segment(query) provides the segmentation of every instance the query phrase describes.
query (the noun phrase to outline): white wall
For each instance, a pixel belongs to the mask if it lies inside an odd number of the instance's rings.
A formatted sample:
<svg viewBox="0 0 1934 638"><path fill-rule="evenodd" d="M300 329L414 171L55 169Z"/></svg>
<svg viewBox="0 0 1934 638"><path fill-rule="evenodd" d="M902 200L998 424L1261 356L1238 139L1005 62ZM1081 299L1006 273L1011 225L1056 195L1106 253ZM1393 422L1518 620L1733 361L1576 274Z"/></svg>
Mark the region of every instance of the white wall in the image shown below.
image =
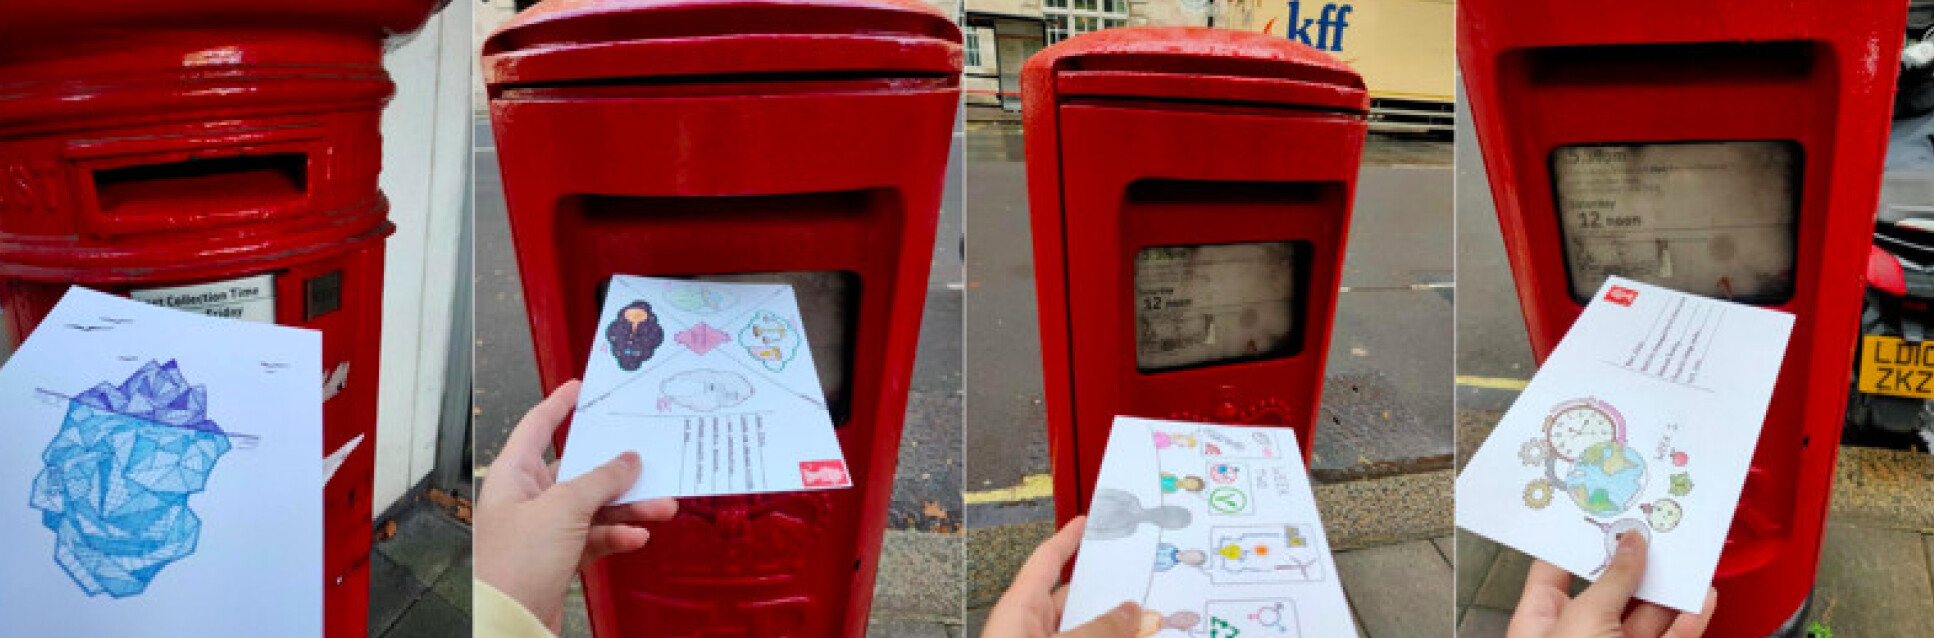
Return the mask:
<svg viewBox="0 0 1934 638"><path fill-rule="evenodd" d="M383 166L379 184L391 203L390 216L398 229L387 241L373 511L379 516L434 467L440 413L447 377L453 312L469 312L469 308L455 308L461 219L468 196L471 52L471 0L454 0L415 35L391 43L385 62L398 90L382 116Z"/></svg>

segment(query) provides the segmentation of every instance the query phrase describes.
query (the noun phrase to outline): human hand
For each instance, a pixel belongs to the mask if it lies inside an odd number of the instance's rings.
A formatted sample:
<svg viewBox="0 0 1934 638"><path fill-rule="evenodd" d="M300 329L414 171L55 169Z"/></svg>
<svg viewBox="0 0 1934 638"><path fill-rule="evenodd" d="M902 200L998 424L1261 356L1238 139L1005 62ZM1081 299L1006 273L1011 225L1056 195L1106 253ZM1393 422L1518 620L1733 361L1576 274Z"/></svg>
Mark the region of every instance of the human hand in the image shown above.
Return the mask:
<svg viewBox="0 0 1934 638"><path fill-rule="evenodd" d="M647 541L648 531L628 523L669 520L677 512L675 499L653 499L616 506L606 506L629 490L641 471L641 459L632 451L566 483L556 483L556 467L542 459L555 430L570 414L578 398L580 383L574 380L564 384L527 413L514 429L485 479L476 510L474 549L476 577L520 603L555 633L561 628L564 599L574 573L604 555L641 549Z"/></svg>
<svg viewBox="0 0 1934 638"><path fill-rule="evenodd" d="M1647 542L1642 534L1628 532L1621 535L1611 564L1602 577L1574 598L1567 595L1571 574L1545 561L1535 561L1530 569L1522 595L1507 631L1508 638L1696 638L1702 634L1716 605L1717 593L1710 588L1699 614L1686 614L1649 602L1627 606L1639 585L1646 564Z"/></svg>
<svg viewBox="0 0 1934 638"><path fill-rule="evenodd" d="M1039 545L1016 574L1008 589L989 613L981 638L1032 638L1054 636L1069 638L1136 638L1142 613L1134 602L1126 602L1101 616L1066 633L1056 634L1066 599L1066 586L1057 587L1063 569L1079 547L1086 521L1085 517L1075 517L1051 538Z"/></svg>

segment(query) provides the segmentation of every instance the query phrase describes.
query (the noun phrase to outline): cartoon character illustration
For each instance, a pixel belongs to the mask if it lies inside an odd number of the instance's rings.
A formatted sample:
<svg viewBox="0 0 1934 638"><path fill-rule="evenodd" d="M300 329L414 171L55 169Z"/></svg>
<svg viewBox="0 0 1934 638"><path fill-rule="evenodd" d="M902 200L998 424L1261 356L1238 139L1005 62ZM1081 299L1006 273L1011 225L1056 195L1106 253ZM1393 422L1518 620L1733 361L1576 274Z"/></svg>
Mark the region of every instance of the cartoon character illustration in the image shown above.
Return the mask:
<svg viewBox="0 0 1934 638"><path fill-rule="evenodd" d="M1617 549L1619 535L1629 532L1639 533L1650 542L1651 536L1650 531L1645 521L1635 518L1623 518L1609 522L1600 522L1586 517L1585 521L1597 528L1604 533L1604 544L1606 555L1604 561L1590 572L1590 576L1597 576L1609 567L1611 560Z"/></svg>
<svg viewBox="0 0 1934 638"><path fill-rule="evenodd" d="M1181 549L1177 546L1166 542L1158 543L1154 566L1156 571L1165 573L1179 564L1200 568L1207 562L1208 555L1204 551L1195 549Z"/></svg>
<svg viewBox="0 0 1934 638"><path fill-rule="evenodd" d="M1646 520L1653 530L1659 532L1669 532L1676 528L1683 517L1682 506L1676 501L1672 499L1661 499L1653 503L1645 504L1639 506L1646 516Z"/></svg>
<svg viewBox="0 0 1934 638"><path fill-rule="evenodd" d="M1197 476L1190 476L1178 478L1175 474L1163 471L1160 475L1161 489L1164 494L1173 494L1179 490L1183 490L1193 493L1199 493L1207 486L1202 478Z"/></svg>
<svg viewBox="0 0 1934 638"><path fill-rule="evenodd" d="M1142 613L1141 623L1137 633L1137 638L1147 638L1168 629L1172 629L1186 633L1191 631L1201 620L1200 614L1192 611L1179 611L1165 616L1157 611L1145 608Z"/></svg>
<svg viewBox="0 0 1934 638"><path fill-rule="evenodd" d="M782 371L795 354L801 341L800 335L786 318L770 311L759 310L739 333L738 342L756 360L767 369L774 372Z"/></svg>
<svg viewBox="0 0 1934 638"><path fill-rule="evenodd" d="M1167 530L1177 530L1187 527L1192 519L1189 510L1181 506L1167 505L1145 508L1133 493L1111 488L1097 490L1090 508L1088 521L1084 537L1095 540L1113 540L1127 537L1133 534L1139 526L1145 523Z"/></svg>
<svg viewBox="0 0 1934 638"><path fill-rule="evenodd" d="M664 331L657 316L648 301L634 300L623 307L606 327L605 334L612 353L621 370L629 372L636 371L653 355L664 339Z"/></svg>
<svg viewBox="0 0 1934 638"><path fill-rule="evenodd" d="M754 393L754 388L744 376L732 371L709 369L695 369L678 373L666 378L660 385L661 396L657 404L659 411L666 411L675 406L699 412L710 412L738 405L749 399Z"/></svg>

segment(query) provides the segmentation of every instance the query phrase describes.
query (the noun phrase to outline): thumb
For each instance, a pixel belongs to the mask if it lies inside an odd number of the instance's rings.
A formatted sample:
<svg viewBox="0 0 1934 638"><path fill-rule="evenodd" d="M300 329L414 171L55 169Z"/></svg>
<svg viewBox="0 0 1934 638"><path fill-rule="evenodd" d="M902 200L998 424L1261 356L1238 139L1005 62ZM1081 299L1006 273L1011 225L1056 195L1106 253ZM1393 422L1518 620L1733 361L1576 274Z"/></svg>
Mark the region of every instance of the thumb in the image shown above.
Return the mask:
<svg viewBox="0 0 1934 638"><path fill-rule="evenodd" d="M1622 533L1610 565L1604 575L1582 592L1574 601L1574 605L1615 618L1622 615L1627 604L1639 586L1646 566L1648 544L1645 535L1641 531L1633 530Z"/></svg>
<svg viewBox="0 0 1934 638"><path fill-rule="evenodd" d="M637 451L627 451L612 460L567 482L558 485L552 490L560 495L576 515L587 521L600 509L620 497L634 485L641 471L642 463Z"/></svg>
<svg viewBox="0 0 1934 638"><path fill-rule="evenodd" d="M1067 632L1057 635L1067 638L1135 638L1140 628L1141 611L1138 605L1132 602L1124 602L1119 606L1096 618Z"/></svg>

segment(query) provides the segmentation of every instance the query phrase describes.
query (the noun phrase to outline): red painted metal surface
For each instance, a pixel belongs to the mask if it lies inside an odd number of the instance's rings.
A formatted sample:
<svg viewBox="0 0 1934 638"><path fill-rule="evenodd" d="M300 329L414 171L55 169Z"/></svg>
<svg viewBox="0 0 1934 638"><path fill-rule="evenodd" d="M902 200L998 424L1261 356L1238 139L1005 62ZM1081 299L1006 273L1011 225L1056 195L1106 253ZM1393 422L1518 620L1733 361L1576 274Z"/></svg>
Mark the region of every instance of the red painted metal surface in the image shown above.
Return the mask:
<svg viewBox="0 0 1934 638"><path fill-rule="evenodd" d="M1048 47L1026 61L1022 74L1027 166L1057 518L1063 521L1085 511L1114 415L1293 427L1307 457L1310 453L1355 184L1366 126L1368 98L1360 78L1339 61L1311 48L1261 34L1200 28L1130 27L1094 32ZM1147 373L1137 370L1133 263L1138 250L1155 245L1303 241L1299 350L1280 358Z"/></svg>
<svg viewBox="0 0 1934 638"><path fill-rule="evenodd" d="M642 551L601 560L583 573L593 630L598 636L861 636L865 632L924 297L962 64L959 30L946 17L914 0L723 1L547 1L525 12L484 41L483 58L513 233L542 383L547 390L582 374L598 322L598 288L614 273L663 276L833 270L856 279L849 414L837 433L856 486L848 490L684 499L676 520L650 526L654 541Z"/></svg>
<svg viewBox="0 0 1934 638"><path fill-rule="evenodd" d="M0 25L0 203L0 299L12 339L24 339L71 283L114 293L274 274L276 322L321 330L325 366L350 366L345 387L323 404L325 451L333 451L360 434L366 437L324 489L324 611L326 636L355 637L366 633L383 240L393 230L376 180L380 161L379 114L393 87L380 62L385 37L419 28L437 5L431 0L351 0L325 3L197 0L186 2L29 3L12 7ZM341 276L340 308L319 314L306 302L308 281Z"/></svg>
<svg viewBox="0 0 1934 638"><path fill-rule="evenodd" d="M1604 143L1791 139L1803 152L1794 283L1791 299L1774 307L1797 315L1795 328L1715 580L1722 602L1708 636L1766 636L1804 607L1814 582L1857 327L1904 19L1901 5L1891 2L1788 1L1770 5L1739 2L1644 0L1608 5L1467 0L1459 2L1459 57L1533 351L1541 361L1583 309L1571 296L1547 158L1559 146Z"/></svg>

